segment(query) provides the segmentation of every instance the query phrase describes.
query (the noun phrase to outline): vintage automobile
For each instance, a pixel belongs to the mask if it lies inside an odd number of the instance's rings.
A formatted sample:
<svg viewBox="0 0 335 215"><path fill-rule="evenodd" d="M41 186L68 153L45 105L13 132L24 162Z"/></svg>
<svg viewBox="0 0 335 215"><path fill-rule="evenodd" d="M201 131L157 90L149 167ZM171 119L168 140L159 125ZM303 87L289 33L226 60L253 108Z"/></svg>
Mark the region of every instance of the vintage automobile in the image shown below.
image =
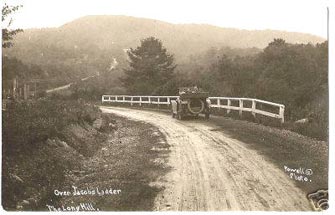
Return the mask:
<svg viewBox="0 0 335 215"><path fill-rule="evenodd" d="M205 119L209 119L210 113L210 101L208 98L209 93L202 90L197 87L181 87L183 88L179 88L179 98L176 99L171 101L172 113L172 117L181 120L185 118L185 116L193 116L198 117L200 113L205 115Z"/></svg>

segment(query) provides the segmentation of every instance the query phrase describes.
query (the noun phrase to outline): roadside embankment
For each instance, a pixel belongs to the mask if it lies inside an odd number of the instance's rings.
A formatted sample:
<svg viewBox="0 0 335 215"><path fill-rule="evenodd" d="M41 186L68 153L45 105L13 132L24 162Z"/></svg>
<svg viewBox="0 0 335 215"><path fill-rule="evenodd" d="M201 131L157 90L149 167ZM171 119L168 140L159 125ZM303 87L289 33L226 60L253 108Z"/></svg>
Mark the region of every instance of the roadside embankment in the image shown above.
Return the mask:
<svg viewBox="0 0 335 215"><path fill-rule="evenodd" d="M80 100L71 100L60 97L52 97L26 102L14 102L3 114L2 204L5 210L12 211L50 211L77 208L81 211L100 210L109 210L113 211L122 210L152 210L156 195L161 189L154 186L154 182L168 171L165 160L169 152L169 146L166 142L163 134L155 127L147 123L130 121L110 114L104 114L95 106ZM95 190L95 195L85 195L84 190ZM106 193L106 189L112 193ZM75 195L79 192L83 195Z"/></svg>
<svg viewBox="0 0 335 215"><path fill-rule="evenodd" d="M14 102L3 114L2 175L2 204L5 210L44 210L46 202L58 200L53 194L53 190L63 186L66 180L66 174L70 171L80 166L80 161L88 157L93 155L95 151L101 147L101 143L108 137L103 131L112 125L109 118L105 118L98 109L91 105L76 101L47 99L43 98L38 100L23 102ZM98 121L102 121L99 126L96 125Z"/></svg>

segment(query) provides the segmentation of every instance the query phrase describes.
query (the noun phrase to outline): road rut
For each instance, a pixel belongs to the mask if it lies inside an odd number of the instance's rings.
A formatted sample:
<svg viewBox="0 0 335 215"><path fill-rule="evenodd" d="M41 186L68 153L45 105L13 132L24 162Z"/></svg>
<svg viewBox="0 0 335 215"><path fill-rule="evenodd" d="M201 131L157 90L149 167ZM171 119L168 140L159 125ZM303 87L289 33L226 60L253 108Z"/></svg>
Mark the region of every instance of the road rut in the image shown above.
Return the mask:
<svg viewBox="0 0 335 215"><path fill-rule="evenodd" d="M179 121L164 113L151 112L146 110L138 110L116 107L101 107L102 112L116 114L134 120L144 121L158 127L165 136L170 147L171 151L168 164L172 169L167 175L161 177L155 184L164 188L162 192L156 197L154 210L163 211L207 211L230 210L266 210L287 211L312 210L305 195L283 171L265 159L253 149L248 148L247 144L232 138L221 130L217 129L215 125L202 119L185 121Z"/></svg>

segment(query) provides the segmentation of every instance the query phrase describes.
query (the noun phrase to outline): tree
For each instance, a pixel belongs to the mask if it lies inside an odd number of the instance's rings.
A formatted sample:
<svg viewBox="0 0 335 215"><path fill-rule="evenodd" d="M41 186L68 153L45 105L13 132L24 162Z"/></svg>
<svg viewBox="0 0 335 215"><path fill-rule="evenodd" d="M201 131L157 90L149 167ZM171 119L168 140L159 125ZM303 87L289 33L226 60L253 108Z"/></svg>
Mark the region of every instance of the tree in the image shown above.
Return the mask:
<svg viewBox="0 0 335 215"><path fill-rule="evenodd" d="M5 4L2 9L2 24L5 26L2 26L2 47L4 48L8 48L12 46L13 44L11 41L16 34L23 31L22 29L17 29L11 30L10 27L13 21L13 19L9 17L9 15L16 11L21 7L22 7L21 5L17 6L10 6L6 4Z"/></svg>
<svg viewBox="0 0 335 215"><path fill-rule="evenodd" d="M125 75L121 80L124 86L130 94L161 94L165 84L169 84L174 77L174 69L177 67L174 63L174 59L173 55L169 54L166 48L163 47L162 43L158 38L150 37L145 39L141 40L141 45L135 49L131 48L127 51L129 64L130 68L123 70L125 71Z"/></svg>

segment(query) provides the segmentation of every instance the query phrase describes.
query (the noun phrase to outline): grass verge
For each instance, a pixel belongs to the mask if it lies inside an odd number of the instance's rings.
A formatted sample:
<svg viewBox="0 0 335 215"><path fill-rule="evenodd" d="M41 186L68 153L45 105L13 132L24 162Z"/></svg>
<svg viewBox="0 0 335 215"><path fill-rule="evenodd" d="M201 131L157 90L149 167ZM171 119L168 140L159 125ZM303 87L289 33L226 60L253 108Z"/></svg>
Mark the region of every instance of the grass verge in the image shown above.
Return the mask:
<svg viewBox="0 0 335 215"><path fill-rule="evenodd" d="M17 101L12 103L8 106L7 110L2 113L2 177L2 205L5 210L43 210L48 202L57 200L53 195L53 190L64 185L66 179L65 176L70 169L76 167L80 159L93 153L99 147L98 143L105 138L103 134L92 128L93 123L100 115L99 109L91 105L77 101L55 98L40 98L42 99L21 102ZM81 130L84 135L78 136L76 131L69 129L69 125ZM76 141L71 141L71 137L76 137ZM94 144L94 148L90 146Z"/></svg>

